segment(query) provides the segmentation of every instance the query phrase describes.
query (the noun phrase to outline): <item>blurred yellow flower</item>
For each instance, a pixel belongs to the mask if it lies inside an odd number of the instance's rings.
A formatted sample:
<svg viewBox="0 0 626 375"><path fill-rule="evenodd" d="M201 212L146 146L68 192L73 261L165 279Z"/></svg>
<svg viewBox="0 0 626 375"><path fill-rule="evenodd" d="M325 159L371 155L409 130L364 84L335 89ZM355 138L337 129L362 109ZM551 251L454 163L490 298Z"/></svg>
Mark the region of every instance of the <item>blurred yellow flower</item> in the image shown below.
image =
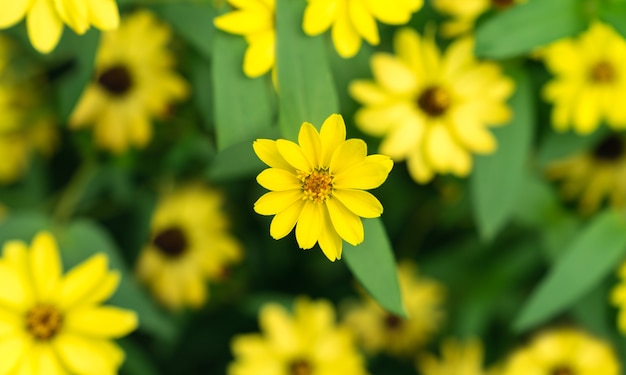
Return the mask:
<svg viewBox="0 0 626 375"><path fill-rule="evenodd" d="M433 40L421 38L414 30L406 28L397 31L394 41L394 48L396 55L380 52L373 55L371 61L374 80L355 80L349 86L350 94L365 106L355 113L355 123L366 133L384 137L379 150L397 161L406 159L409 172L416 182L425 183L431 180L435 173L451 173L463 177L468 175L472 168L471 153L489 154L497 148L495 138L487 128L508 123L512 115L506 101L513 91L514 85L512 80L502 75L500 67L494 63L476 61L473 55L473 39L466 38L454 42L442 56Z"/></svg>
<svg viewBox="0 0 626 375"><path fill-rule="evenodd" d="M592 214L597 210L606 198L612 207L624 207L626 203L626 139L623 135L613 134L604 138L591 150L551 162L546 169L546 173L549 179L562 181L561 193L565 200L579 199L579 209L582 214Z"/></svg>
<svg viewBox="0 0 626 375"><path fill-rule="evenodd" d="M92 25L101 30L111 30L118 27L119 19L119 13L115 0L0 0L0 29L8 28L25 18L29 38L34 48L43 53L48 53L56 47L62 35L64 22L78 34L84 34Z"/></svg>
<svg viewBox="0 0 626 375"><path fill-rule="evenodd" d="M477 19L481 15L491 9L502 10L506 9L517 3L525 2L525 0L433 0L433 6L440 12L452 17L452 19L443 23L441 27L442 34L446 37L454 37L472 30Z"/></svg>
<svg viewBox="0 0 626 375"><path fill-rule="evenodd" d="M244 36L248 44L244 57L243 70L246 76L253 78L259 77L272 69L275 64L275 0L228 0L229 4L237 9L214 19L214 24L217 28L229 33L240 35Z"/></svg>
<svg viewBox="0 0 626 375"><path fill-rule="evenodd" d="M340 56L344 58L350 58L358 53L363 39L372 45L378 45L380 41L376 20L390 25L402 25L408 23L413 13L418 11L423 6L423 0L396 0L392 1L378 0L308 0L308 4L305 10L303 21L303 29L306 34L312 36L319 35L332 27L331 34L335 48Z"/></svg>
<svg viewBox="0 0 626 375"><path fill-rule="evenodd" d="M295 303L293 316L289 314L284 308L276 304L266 304L261 310L259 320L262 334L248 334L235 336L231 345L235 360L228 366L228 375L274 374L289 375L366 375L364 360L358 352L352 336L347 328L336 326L334 309L330 303L324 300L312 301L305 298L298 298Z"/></svg>
<svg viewBox="0 0 626 375"><path fill-rule="evenodd" d="M308 121L302 124L298 139L299 144L283 139L276 140L258 139L253 144L256 155L269 167L257 176L258 184L271 191L255 201L254 210L261 215L275 215L270 225L270 235L276 239L284 238L296 226L296 239L301 249L310 249L317 243L330 261L342 258L342 239L356 246L364 240L364 231L360 217L369 218L379 217L383 210L381 203L371 194L363 190L377 188L385 181L394 164L389 157L382 155L367 155L367 144L361 139L346 139L345 123L341 115L333 114L326 119L319 132Z"/></svg>
<svg viewBox="0 0 626 375"><path fill-rule="evenodd" d="M116 291L121 275L115 271L108 271L107 258L102 254L95 255L73 269L63 276L61 261L55 240L49 233L41 232L34 238L30 247L20 241L11 241L4 244L2 258L0 262L0 281L3 286L0 292L0 324L2 328L0 374L28 374L39 375L62 374L115 374L124 359L124 353L111 339L125 336L137 327L138 321L135 312L110 306L99 306Z"/></svg>
<svg viewBox="0 0 626 375"><path fill-rule="evenodd" d="M189 90L186 81L173 70L174 56L166 47L171 38L171 30L167 25L160 23L149 11L139 11L123 20L118 30L103 34L100 47L96 57L94 79L86 89L70 117L69 124L72 129L79 129L93 125L96 143L101 147L120 154L132 146L143 148L149 143L152 137L151 117L165 117L172 102L186 98Z"/></svg>
<svg viewBox="0 0 626 375"><path fill-rule="evenodd" d="M552 111L552 125L558 131L565 131L572 128L579 134L590 134L604 121L613 128L619 130L626 129L626 108L623 104L626 99L626 66L623 62L626 58L626 40L609 26L595 21L588 30L576 39L563 39L542 49L540 54L544 59L548 70L554 74L555 78L544 86L542 93L545 100L554 104Z"/></svg>
<svg viewBox="0 0 626 375"><path fill-rule="evenodd" d="M559 374L592 375L620 375L620 365L611 347L606 343L590 336L579 330L568 328L561 328L543 332L535 337L527 347L519 349L511 355L504 367L503 375Z"/></svg>
<svg viewBox="0 0 626 375"><path fill-rule="evenodd" d="M148 285L157 299L166 306L173 309L178 309L185 306L200 307L206 302L208 295L207 280L216 281L223 277L230 265L240 261L242 257L241 246L228 231L228 221L222 210L223 198L222 193L202 185L190 185L174 191L159 201L152 219L150 241L140 253L136 268L139 279Z"/></svg>
<svg viewBox="0 0 626 375"><path fill-rule="evenodd" d="M621 265L618 271L619 282L612 290L610 299L612 304L616 306L619 310L617 324L618 329L624 334L626 334L626 262L621 264Z"/></svg>
<svg viewBox="0 0 626 375"><path fill-rule="evenodd" d="M439 328L443 319L442 305L444 298L444 290L442 285L437 282L417 276L417 266L412 262L406 260L399 263L398 272L402 298L408 318L404 319L385 311L374 300L368 296L365 302L357 306L353 306L347 311L344 322L354 332L366 351L373 354L383 352L396 356L410 356L415 354L431 337Z"/></svg>
<svg viewBox="0 0 626 375"><path fill-rule="evenodd" d="M417 367L422 375L448 375L452 374L457 375L495 375L495 371L488 371L483 368L484 353L482 344L479 340L471 339L464 342L460 342L454 339L447 339L443 341L441 348L441 360L430 354L423 354L418 357L417 363Z"/></svg>

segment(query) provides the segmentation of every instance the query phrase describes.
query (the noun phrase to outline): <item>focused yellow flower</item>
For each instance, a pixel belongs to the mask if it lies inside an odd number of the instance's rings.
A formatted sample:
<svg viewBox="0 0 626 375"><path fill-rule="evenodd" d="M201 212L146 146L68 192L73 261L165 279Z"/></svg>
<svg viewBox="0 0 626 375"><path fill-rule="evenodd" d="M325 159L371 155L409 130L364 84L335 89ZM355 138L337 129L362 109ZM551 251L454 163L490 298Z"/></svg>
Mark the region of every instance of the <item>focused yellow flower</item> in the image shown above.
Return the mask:
<svg viewBox="0 0 626 375"><path fill-rule="evenodd" d="M544 99L554 104L552 112L552 125L558 131L565 131L572 128L579 134L590 134L604 121L613 128L619 130L626 129L626 108L623 104L626 99L626 67L623 63L626 58L626 40L609 26L595 21L585 33L574 39L563 39L542 49L540 55L544 58L547 68L555 75L554 79L546 84L542 92Z"/></svg>
<svg viewBox="0 0 626 375"><path fill-rule="evenodd" d="M188 305L192 307L200 307L205 303L208 297L207 281L217 281L223 277L228 266L241 260L242 256L241 246L228 231L228 220L222 211L223 195L217 191L202 185L191 185L172 192L161 199L152 218L150 242L142 249L137 264L137 272L139 279L148 285L158 300L169 308L178 309Z"/></svg>
<svg viewBox="0 0 626 375"><path fill-rule="evenodd" d="M433 0L433 6L440 12L452 17L452 19L443 23L441 30L442 34L446 37L454 37L472 30L477 19L481 15L491 9L502 10L506 9L518 3L526 2L524 0Z"/></svg>
<svg viewBox="0 0 626 375"><path fill-rule="evenodd" d="M330 303L324 300L314 301L299 297L295 302L293 315L289 314L284 308L276 304L266 304L261 310L259 320L262 334L248 334L235 336L231 345L235 360L228 367L228 375L274 374L287 375L365 375L366 371L363 359L357 350L352 336L347 328L336 326L334 309Z"/></svg>
<svg viewBox="0 0 626 375"><path fill-rule="evenodd" d="M109 271L105 254L96 254L64 275L56 243L50 234L42 232L34 238L30 247L20 241L11 241L4 244L3 256L0 260L0 281L3 286L0 292L0 347L2 354L0 374L28 374L39 375L62 374L115 374L124 360L124 353L112 340L126 335L135 329L138 323L136 314L131 311L109 306L99 306L114 293L120 281L120 274L115 271Z"/></svg>
<svg viewBox="0 0 626 375"><path fill-rule="evenodd" d="M417 367L422 375L495 375L495 371L488 371L483 368L483 364L484 356L483 347L480 341L473 339L463 342L452 339L448 339L443 342L441 349L441 360L430 354L423 354L418 357L417 363Z"/></svg>
<svg viewBox="0 0 626 375"><path fill-rule="evenodd" d="M237 9L214 19L214 24L217 28L230 33L244 36L248 44L244 57L243 70L246 76L253 78L261 76L271 70L275 64L275 0L228 0L229 4Z"/></svg>
<svg viewBox="0 0 626 375"><path fill-rule="evenodd" d="M62 35L64 22L78 34L83 34L92 26L102 30L112 30L118 27L119 21L119 13L115 0L0 0L0 29L11 27L25 18L29 38L34 48L43 53L48 53L56 47Z"/></svg>
<svg viewBox="0 0 626 375"><path fill-rule="evenodd" d="M341 115L333 114L326 119L319 132L308 121L302 124L298 138L299 144L281 138L276 141L265 139L257 139L253 145L256 155L270 167L259 174L256 179L260 185L271 191L258 199L254 205L254 210L261 215L275 215L270 225L270 235L276 239L284 238L294 227L299 248L310 249L317 243L330 261L342 258L342 239L356 246L364 240L364 231L360 217L369 218L379 217L383 210L382 204L371 194L363 190L377 188L385 181L394 164L389 157L382 155L367 155L367 144L361 139L346 139L345 123Z"/></svg>
<svg viewBox="0 0 626 375"><path fill-rule="evenodd" d="M622 333L626 335L626 262L621 264L618 272L618 276L620 280L618 284L613 288L610 299L612 304L616 306L619 310L617 324L617 326Z"/></svg>
<svg viewBox="0 0 626 375"><path fill-rule="evenodd" d="M534 338L527 347L519 349L511 355L504 367L503 375L564 374L587 375L620 375L620 365L612 348L606 343L575 329L562 328L543 332Z"/></svg>
<svg viewBox="0 0 626 375"><path fill-rule="evenodd" d="M359 51L363 38L371 45L378 45L380 41L376 20L390 25L402 25L408 23L413 13L418 11L423 6L423 0L396 0L392 1L378 0L308 0L308 4L305 10L303 21L303 29L306 34L312 36L319 35L332 27L331 34L335 48L341 57L348 58L355 56Z"/></svg>
<svg viewBox="0 0 626 375"><path fill-rule="evenodd" d="M468 175L472 168L471 153L488 154L496 149L496 140L487 127L507 124L511 117L511 112L506 103L514 88L513 81L502 75L500 67L496 63L476 61L472 53L474 42L468 38L454 42L442 56L432 40L422 38L412 29L401 29L395 34L394 45L395 55L380 52L373 55L371 61L374 80L355 80L349 86L350 94L365 106L355 113L355 123L366 133L384 137L379 150L397 161L406 159L410 175L419 183L425 183L431 180L435 173L451 173L463 177Z"/></svg>
<svg viewBox="0 0 626 375"><path fill-rule="evenodd" d="M144 148L152 138L151 117L165 117L172 102L186 98L188 94L187 82L173 70L174 56L166 47L171 38L171 30L167 25L160 23L149 11L139 11L124 20L118 30L104 34L96 57L94 79L86 89L68 121L71 128L76 129L93 126L96 143L101 147L120 154L132 146Z"/></svg>
<svg viewBox="0 0 626 375"><path fill-rule="evenodd" d="M355 334L365 350L372 354L383 352L396 356L410 356L415 354L431 337L438 330L443 318L442 306L444 298L443 286L437 282L417 276L417 266L411 261L401 261L398 267L399 281L404 305L408 318L404 319L389 313L379 306L373 299L368 296L365 302L349 309L345 317L344 322Z"/></svg>

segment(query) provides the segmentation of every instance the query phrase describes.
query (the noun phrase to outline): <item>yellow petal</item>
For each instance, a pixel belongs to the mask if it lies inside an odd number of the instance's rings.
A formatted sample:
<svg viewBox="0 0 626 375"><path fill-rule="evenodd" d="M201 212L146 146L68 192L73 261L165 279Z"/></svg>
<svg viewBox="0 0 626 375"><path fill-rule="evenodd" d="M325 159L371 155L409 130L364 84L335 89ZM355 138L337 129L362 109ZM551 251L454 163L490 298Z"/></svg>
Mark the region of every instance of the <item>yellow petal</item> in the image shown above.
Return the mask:
<svg viewBox="0 0 626 375"><path fill-rule="evenodd" d="M0 362L0 374L11 374L18 365L18 363L25 355L29 355L25 351L27 345L25 336L12 335L1 339L0 340L0 353L2 353L2 359Z"/></svg>
<svg viewBox="0 0 626 375"><path fill-rule="evenodd" d="M91 257L68 272L61 281L58 295L56 297L58 307L64 311L82 302L86 298L103 283L107 274L108 259L104 254L100 253Z"/></svg>
<svg viewBox="0 0 626 375"><path fill-rule="evenodd" d="M337 8L337 0L312 0L309 1L304 13L303 22L303 29L306 34L310 36L315 36L327 30L336 18Z"/></svg>
<svg viewBox="0 0 626 375"><path fill-rule="evenodd" d="M282 139L278 139L276 142L276 146L281 156L293 167L298 170L307 172L312 170L314 166L313 166L311 162L303 152L301 148L294 142Z"/></svg>
<svg viewBox="0 0 626 375"><path fill-rule="evenodd" d="M496 148L496 141L494 136L479 121L475 116L467 116L466 112L458 111L453 114L453 118L451 122L452 128L456 137L465 147L474 152L485 154L494 152Z"/></svg>
<svg viewBox="0 0 626 375"><path fill-rule="evenodd" d="M273 168L277 168L284 169L290 171L295 171L293 167L280 155L276 146L276 141L267 139L257 139L253 144L253 148L255 152L259 159L269 166Z"/></svg>
<svg viewBox="0 0 626 375"><path fill-rule="evenodd" d="M341 259L342 249L342 240L333 226L328 211L328 207L323 207L323 219L322 228L319 236L318 243L322 251L329 260L333 262L337 259Z"/></svg>
<svg viewBox="0 0 626 375"><path fill-rule="evenodd" d="M363 140L354 138L356 139L349 139L342 143L336 150L333 155L329 166L331 175L332 174L338 175L356 165L364 161L367 154L367 145Z"/></svg>
<svg viewBox="0 0 626 375"><path fill-rule="evenodd" d="M424 73L421 50L422 52L422 40L419 34L415 30L405 27L397 31L394 37L393 42L394 50L397 57L419 77L423 79L427 78Z"/></svg>
<svg viewBox="0 0 626 375"><path fill-rule="evenodd" d="M275 35L273 31L271 32L263 32L248 39L249 45L244 55L244 61L243 68L245 75L251 78L255 78L265 74L275 65Z"/></svg>
<svg viewBox="0 0 626 375"><path fill-rule="evenodd" d="M0 338L5 339L12 334L24 331L23 330L23 313L9 310L10 309L0 309Z"/></svg>
<svg viewBox="0 0 626 375"><path fill-rule="evenodd" d="M386 105L371 107L364 107L359 109L355 115L355 122L360 129L368 134L381 137L385 135L396 125L408 117L415 116L415 105L407 100L403 101L398 101Z"/></svg>
<svg viewBox="0 0 626 375"><path fill-rule="evenodd" d="M406 5L404 1L395 0L393 1L367 0L368 7L375 17L379 20L384 23L396 25L406 24L410 20L412 12L418 9L412 9Z"/></svg>
<svg viewBox="0 0 626 375"><path fill-rule="evenodd" d="M386 179L393 166L393 162L388 156L382 155L370 155L362 162L335 176L333 182L335 189L372 189L381 185Z"/></svg>
<svg viewBox="0 0 626 375"><path fill-rule="evenodd" d="M38 370L38 374L55 375L66 375L68 374L62 365L56 354L53 350L51 346L43 343L37 343L30 348L28 355L33 357L35 363Z"/></svg>
<svg viewBox="0 0 626 375"><path fill-rule="evenodd" d="M310 123L304 122L301 127L299 132L298 141L302 151L306 156L308 160L312 163L314 167L321 167L322 150L322 146L320 136L314 126Z"/></svg>
<svg viewBox="0 0 626 375"><path fill-rule="evenodd" d="M4 29L12 26L20 21L25 16L30 0L12 0L3 2L2 6L2 10L0 13L0 28Z"/></svg>
<svg viewBox="0 0 626 375"><path fill-rule="evenodd" d="M271 18L267 17L271 14L261 14L257 12L245 11L233 11L215 18L214 20L214 24L217 28L230 33L241 35L252 34L265 31L272 28L273 23Z"/></svg>
<svg viewBox="0 0 626 375"><path fill-rule="evenodd" d="M303 183L294 174L278 168L269 168L262 171L257 177L257 181L260 185L269 190L277 191L294 190L301 189Z"/></svg>
<svg viewBox="0 0 626 375"><path fill-rule="evenodd" d="M103 95L102 91L98 88L90 85L85 90L78 103L75 107L70 117L68 126L72 129L78 129L90 125L97 120L100 115L102 107L106 99Z"/></svg>
<svg viewBox="0 0 626 375"><path fill-rule="evenodd" d="M0 292L0 304L4 305L20 312L25 311L31 303L32 299L31 291L24 279L22 279L17 271L3 262L4 263L0 263L0 285L2 285L2 289Z"/></svg>
<svg viewBox="0 0 626 375"><path fill-rule="evenodd" d="M324 167L330 165L331 158L336 149L345 141L346 135L346 129L343 117L339 114L332 114L323 122L320 132L320 137L322 145L322 158L321 163Z"/></svg>
<svg viewBox="0 0 626 375"><path fill-rule="evenodd" d="M355 214L361 217L368 218L372 218L379 217L383 211L383 207L379 200L369 193L361 190L354 190L340 189L333 191L333 197L337 198L347 208Z"/></svg>
<svg viewBox="0 0 626 375"><path fill-rule="evenodd" d="M303 197L303 194L301 190L289 190L285 191L278 191L266 193L257 200L254 205L254 211L262 215L274 215L284 210Z"/></svg>
<svg viewBox="0 0 626 375"><path fill-rule="evenodd" d="M436 170L443 173L449 172L453 172L458 175L463 176L467 175L471 168L471 161L466 151L460 148L450 134L446 127L441 124L433 125L425 139L427 160L432 167Z"/></svg>
<svg viewBox="0 0 626 375"><path fill-rule="evenodd" d="M378 83L379 83L387 90L400 95L405 95L415 91L417 84L415 74L404 63L388 53L375 53L371 59L372 71Z"/></svg>
<svg viewBox="0 0 626 375"><path fill-rule="evenodd" d="M52 344L58 354L64 365L70 372L78 374L92 374L96 375L115 374L124 356L120 349L115 350L111 343L101 340L85 338L80 336L66 333L63 333L56 336Z"/></svg>
<svg viewBox="0 0 626 375"><path fill-rule="evenodd" d="M99 307L89 307L74 309L67 312L64 316L63 326L64 332L71 332L78 335L100 338L119 338L128 334L137 328L138 320L136 313L131 311L108 306L101 306Z"/></svg>
<svg viewBox="0 0 626 375"><path fill-rule="evenodd" d="M86 2L83 0L53 0L55 8L62 20L78 34L84 34L89 28L88 10Z"/></svg>
<svg viewBox="0 0 626 375"><path fill-rule="evenodd" d="M357 54L361 45L361 39L359 35L352 25L346 10L344 9L343 11L339 10L334 24L331 31L331 34L334 46L340 56L344 58L350 58Z"/></svg>
<svg viewBox="0 0 626 375"><path fill-rule="evenodd" d="M119 285L121 279L121 275L119 271L109 271L101 283L87 296L82 300L82 305L96 305L101 303L109 299L114 293L117 289Z"/></svg>
<svg viewBox="0 0 626 375"><path fill-rule="evenodd" d="M362 242L364 238L364 234L362 222L358 216L346 208L341 202L331 196L326 202L331 220L334 228L341 238L347 242L355 246Z"/></svg>
<svg viewBox="0 0 626 375"><path fill-rule="evenodd" d="M407 166L409 173L414 180L419 183L422 184L428 183L434 177L434 173L431 167L427 163L424 157L423 153L423 149L421 147L413 151L409 156L407 160Z"/></svg>
<svg viewBox="0 0 626 375"><path fill-rule="evenodd" d="M395 160L402 160L407 158L407 155L411 153L416 147L420 147L425 130L425 126L424 121L421 116L413 115L402 120L398 126L389 132L389 134L383 141L380 146L380 152L389 156Z"/></svg>
<svg viewBox="0 0 626 375"><path fill-rule="evenodd" d="M379 42L379 36L376 22L373 16L361 1L350 1L348 12L353 25L359 34L371 45L377 45Z"/></svg>
<svg viewBox="0 0 626 375"><path fill-rule="evenodd" d="M299 247L303 249L309 249L313 247L317 241L322 227L323 214L322 209L322 204L310 201L306 201L301 211L296 227L296 237Z"/></svg>
<svg viewBox="0 0 626 375"><path fill-rule="evenodd" d="M142 113L138 113L133 116L129 118L130 122L130 127L127 129L128 133L128 137L131 143L135 146L139 148L143 148L149 143L152 138L152 126L150 120L148 116Z"/></svg>
<svg viewBox="0 0 626 375"><path fill-rule="evenodd" d="M119 16L119 11L115 0L89 0L88 4L90 20L99 29L108 31L118 28L120 19Z"/></svg>
<svg viewBox="0 0 626 375"><path fill-rule="evenodd" d="M592 89L587 89L589 90L581 91L578 95L577 104L574 108L573 120L574 124L574 129L580 134L589 134L595 130L600 124L600 120L601 118L599 97L596 90Z"/></svg>
<svg viewBox="0 0 626 375"><path fill-rule="evenodd" d="M292 320L283 307L271 303L265 305L261 310L259 317L259 321L262 331L266 334L274 349L278 353L288 353L298 346L299 340Z"/></svg>
<svg viewBox="0 0 626 375"><path fill-rule="evenodd" d="M286 209L277 214L273 219L270 226L270 235L275 239L280 239L286 236L293 228L296 224L301 212L305 202L303 200L299 200L290 206Z"/></svg>
<svg viewBox="0 0 626 375"><path fill-rule="evenodd" d="M357 101L365 105L380 105L389 100L387 93L377 84L370 80L355 80L350 82L348 89L351 97Z"/></svg>
<svg viewBox="0 0 626 375"><path fill-rule="evenodd" d="M184 279L182 288L181 288L184 293L184 297L190 307L198 308L204 305L207 299L208 293L209 292L204 279L198 275L194 275L188 274Z"/></svg>
<svg viewBox="0 0 626 375"><path fill-rule="evenodd" d="M35 49L42 53L48 53L55 48L59 41L63 30L63 23L61 19L53 8L50 0L35 0L27 16L27 29L30 41Z"/></svg>
<svg viewBox="0 0 626 375"><path fill-rule="evenodd" d="M62 272L62 268L56 242L53 236L45 231L37 235L33 240L31 247L30 258L30 267L36 294L40 301L49 301L52 293L56 287Z"/></svg>

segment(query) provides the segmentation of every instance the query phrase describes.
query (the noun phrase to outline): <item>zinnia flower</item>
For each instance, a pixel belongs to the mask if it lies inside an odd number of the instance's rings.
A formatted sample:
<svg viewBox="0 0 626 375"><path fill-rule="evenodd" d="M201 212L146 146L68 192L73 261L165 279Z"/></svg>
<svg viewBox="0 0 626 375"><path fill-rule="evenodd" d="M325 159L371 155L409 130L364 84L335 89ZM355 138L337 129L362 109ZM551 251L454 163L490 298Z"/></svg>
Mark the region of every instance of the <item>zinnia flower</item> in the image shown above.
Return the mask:
<svg viewBox="0 0 626 375"><path fill-rule="evenodd" d="M7 28L12 26L25 18L29 38L32 44L39 52L48 53L56 47L62 35L64 22L78 34L84 34L92 25L101 30L111 30L117 28L119 23L119 13L115 0L0 0L0 29Z"/></svg>
<svg viewBox="0 0 626 375"><path fill-rule="evenodd" d="M488 371L483 368L484 353L482 344L479 340L471 339L463 342L453 339L445 339L441 346L441 359L438 359L434 356L430 354L423 354L418 357L417 363L417 367L422 375L489 375L487 374L496 375L495 371Z"/></svg>
<svg viewBox="0 0 626 375"><path fill-rule="evenodd" d="M364 360L358 352L352 336L347 328L336 326L334 309L330 303L324 300L312 301L304 298L300 298L295 301L293 314L289 314L282 306L273 303L267 304L261 309L259 320L262 333L236 336L232 341L232 350L236 360L228 366L228 375L274 374L289 375L366 375Z"/></svg>
<svg viewBox="0 0 626 375"><path fill-rule="evenodd" d="M258 199L253 208L256 212L263 215L275 215L270 225L270 235L276 239L284 238L296 226L296 239L301 249L311 249L317 242L324 253L331 261L342 258L342 239L356 246L364 240L364 231L360 217L371 218L381 216L383 209L381 203L371 194L363 190L376 188L385 181L394 164L389 157L382 155L367 155L367 144L361 139L346 139L346 130L342 115L335 114L327 118L318 132L312 124L303 122L298 137L299 144L283 139L274 140L262 139L256 140L253 145L256 155L270 167L259 174L256 179L260 185L271 191Z"/></svg>
<svg viewBox="0 0 626 375"><path fill-rule="evenodd" d="M138 278L148 285L159 301L169 308L177 309L187 305L200 308L207 300L208 296L207 280L218 281L226 272L228 266L242 259L241 246L228 231L228 221L222 210L223 198L220 192L202 185L191 185L176 190L165 196L159 201L152 219L150 242L145 246L140 254L137 265Z"/></svg>
<svg viewBox="0 0 626 375"><path fill-rule="evenodd" d="M124 359L124 353L111 339L125 336L137 327L137 317L134 312L100 304L114 293L120 281L120 273L108 270L106 256L102 254L95 255L63 275L61 261L55 240L50 234L42 232L33 239L30 250L24 242L12 241L5 243L0 261L0 281L3 286L0 290L0 348L2 355L0 374L28 374L39 375L62 374L115 374Z"/></svg>
<svg viewBox="0 0 626 375"><path fill-rule="evenodd" d="M440 12L451 16L452 19L443 23L441 30L442 34L447 37L454 37L472 30L476 21L479 17L490 9L503 10L508 8L518 3L524 2L526 0L433 0L433 6Z"/></svg>
<svg viewBox="0 0 626 375"><path fill-rule="evenodd" d="M552 125L558 131L564 131L573 128L578 134L590 134L604 121L611 127L617 130L626 129L626 108L623 104L626 100L626 66L624 62L626 55L626 40L610 27L599 22L594 22L587 31L575 39L569 38L554 43L541 50L540 54L544 59L547 67L556 77L547 83L542 92L545 99L554 104L552 112Z"/></svg>
<svg viewBox="0 0 626 375"><path fill-rule="evenodd" d="M340 56L344 58L353 57L359 51L363 38L371 45L378 45L380 41L376 19L386 24L401 25L408 23L413 13L421 9L424 0L395 0L391 1L379 0L308 0L308 4L305 10L303 21L303 30L307 35L314 36L322 33L332 27L331 33L335 48Z"/></svg>
<svg viewBox="0 0 626 375"><path fill-rule="evenodd" d="M433 40L423 39L412 29L402 29L396 33L394 41L395 55L380 52L373 55L371 61L374 80L356 80L349 85L351 95L366 106L355 113L355 121L358 127L370 134L384 137L379 150L397 161L406 159L409 172L416 182L425 183L431 180L435 173L451 173L463 177L468 175L472 168L471 153L488 154L497 149L496 140L487 127L504 125L511 119L511 112L506 103L514 88L513 81L502 75L500 67L494 63L476 61L473 55L473 40L468 38L454 42L442 56Z"/></svg>
<svg viewBox="0 0 626 375"><path fill-rule="evenodd" d="M95 140L98 145L115 153L121 153L133 146L140 148L145 147L152 138L151 117L165 117L172 102L186 98L188 94L188 84L173 70L174 56L166 47L171 37L171 31L168 26L161 24L149 11L139 11L124 20L118 30L103 34L101 44L96 57L94 79L86 89L68 121L71 128L76 129L90 126L94 126Z"/></svg>

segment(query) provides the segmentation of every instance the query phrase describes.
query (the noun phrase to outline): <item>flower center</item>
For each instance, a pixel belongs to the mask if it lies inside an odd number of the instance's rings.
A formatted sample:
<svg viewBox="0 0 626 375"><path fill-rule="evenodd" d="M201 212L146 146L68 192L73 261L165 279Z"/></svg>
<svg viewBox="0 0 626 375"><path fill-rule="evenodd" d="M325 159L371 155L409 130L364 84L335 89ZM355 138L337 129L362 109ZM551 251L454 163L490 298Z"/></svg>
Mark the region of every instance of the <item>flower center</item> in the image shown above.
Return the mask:
<svg viewBox="0 0 626 375"><path fill-rule="evenodd" d="M499 10L503 10L513 5L515 1L516 0L491 0L492 5Z"/></svg>
<svg viewBox="0 0 626 375"><path fill-rule="evenodd" d="M384 323L386 328L389 330L396 330L400 328L403 324L403 319L396 315L390 314L388 314L384 319Z"/></svg>
<svg viewBox="0 0 626 375"><path fill-rule="evenodd" d="M62 316L56 308L50 305L37 305L27 312L25 319L26 325L26 330L36 339L42 341L47 341L56 335L62 326L63 318Z"/></svg>
<svg viewBox="0 0 626 375"><path fill-rule="evenodd" d="M427 88L422 92L418 98L417 103L420 108L431 117L437 117L443 115L450 106L450 97L448 93L441 88L436 86L432 86Z"/></svg>
<svg viewBox="0 0 626 375"><path fill-rule="evenodd" d="M304 195L304 199L309 199L316 203L324 202L332 193L333 185L333 178L327 169L316 169L307 174L302 174L300 178L304 184L302 186Z"/></svg>
<svg viewBox="0 0 626 375"><path fill-rule="evenodd" d="M605 61L601 61L594 65L590 71L590 80L596 83L603 84L610 83L614 81L616 77L616 73L614 67L609 63Z"/></svg>
<svg viewBox="0 0 626 375"><path fill-rule="evenodd" d="M97 78L97 82L112 95L121 96L127 93L133 85L133 79L128 69L122 65L115 65L106 70Z"/></svg>
<svg viewBox="0 0 626 375"><path fill-rule="evenodd" d="M615 135L611 135L603 140L595 147L593 151L593 155L597 160L604 161L614 161L619 159L623 156L624 152L624 144L623 140L619 137Z"/></svg>
<svg viewBox="0 0 626 375"><path fill-rule="evenodd" d="M188 246L188 242L184 232L178 227L170 227L159 232L153 240L153 244L165 255L173 258L178 257L184 253Z"/></svg>
<svg viewBox="0 0 626 375"><path fill-rule="evenodd" d="M550 373L550 375L575 375L575 373L570 367L562 365L555 367Z"/></svg>
<svg viewBox="0 0 626 375"><path fill-rule="evenodd" d="M291 363L289 368L290 370L289 374L292 375L312 375L313 373L313 368L311 364L307 361L303 359L299 359L297 360L296 360Z"/></svg>

